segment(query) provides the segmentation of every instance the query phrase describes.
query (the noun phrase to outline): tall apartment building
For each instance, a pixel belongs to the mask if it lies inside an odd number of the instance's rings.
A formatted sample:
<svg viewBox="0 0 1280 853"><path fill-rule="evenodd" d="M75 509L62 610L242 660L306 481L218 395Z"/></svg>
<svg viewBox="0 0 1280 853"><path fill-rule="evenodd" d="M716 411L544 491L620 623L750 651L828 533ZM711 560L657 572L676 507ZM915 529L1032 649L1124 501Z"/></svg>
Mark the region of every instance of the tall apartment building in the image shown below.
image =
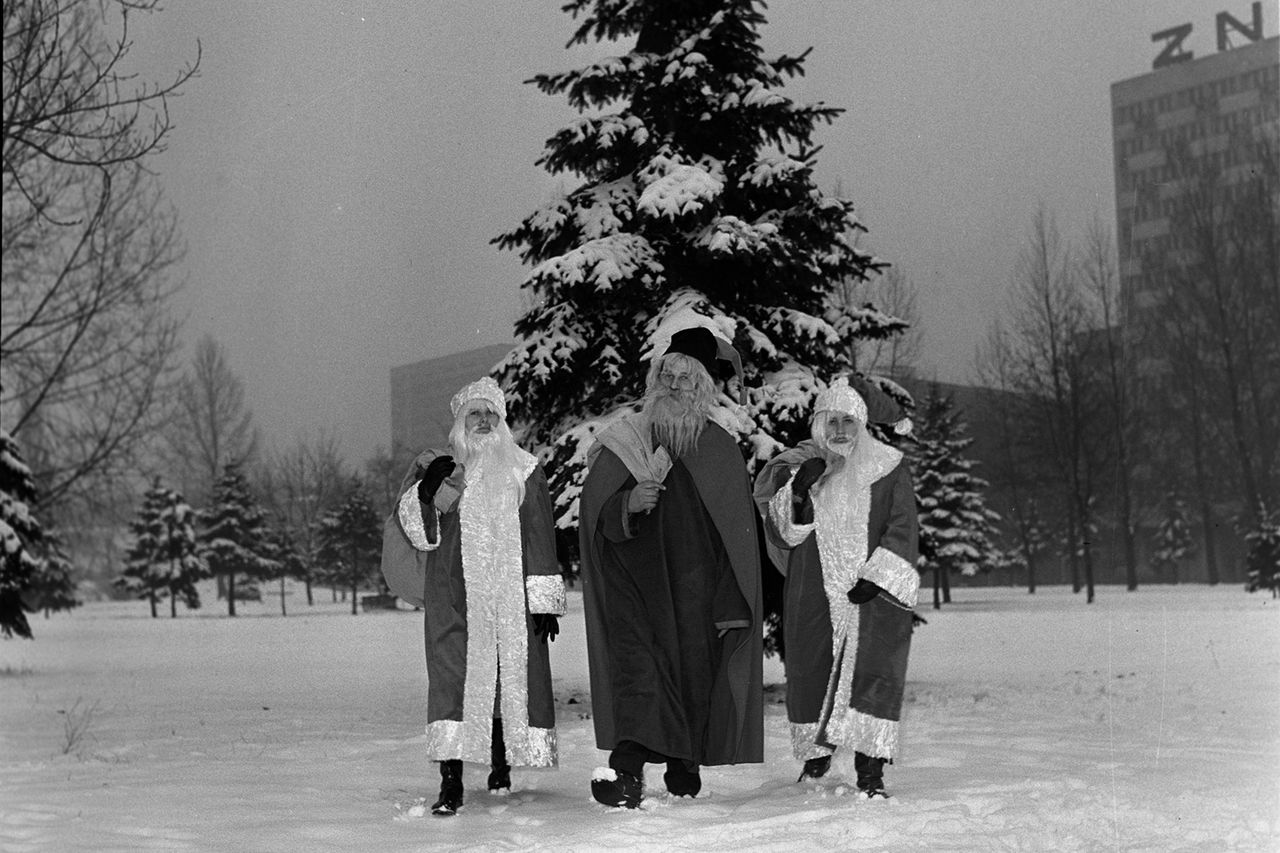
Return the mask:
<svg viewBox="0 0 1280 853"><path fill-rule="evenodd" d="M1111 85L1119 274L1127 322L1133 322L1159 301L1155 285L1159 267L1176 259L1188 235L1180 234L1178 220L1173 214L1180 194L1186 191L1188 166L1194 163L1193 172L1219 175L1226 194L1248 181L1257 166L1247 145L1239 144L1268 127L1274 139L1280 119L1280 37L1262 38L1261 7L1254 3L1252 25L1242 24L1223 12L1216 17L1218 52L1198 58L1178 49L1193 25L1187 24L1153 35L1153 41L1168 40L1152 71ZM1247 42L1231 47L1233 39Z"/></svg>

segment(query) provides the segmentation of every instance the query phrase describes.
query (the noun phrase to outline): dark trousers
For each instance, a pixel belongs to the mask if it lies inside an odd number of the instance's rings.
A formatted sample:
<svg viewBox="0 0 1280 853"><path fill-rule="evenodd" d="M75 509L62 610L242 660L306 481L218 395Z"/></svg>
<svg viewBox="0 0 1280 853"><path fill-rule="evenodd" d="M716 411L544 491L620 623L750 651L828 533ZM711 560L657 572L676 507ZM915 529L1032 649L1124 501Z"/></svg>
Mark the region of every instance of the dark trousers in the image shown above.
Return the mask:
<svg viewBox="0 0 1280 853"><path fill-rule="evenodd" d="M634 741L620 741L610 754L609 765L612 769L628 773L638 778L642 778L645 763L666 763L669 773L688 774L698 774L699 767L696 763L669 757L648 748Z"/></svg>

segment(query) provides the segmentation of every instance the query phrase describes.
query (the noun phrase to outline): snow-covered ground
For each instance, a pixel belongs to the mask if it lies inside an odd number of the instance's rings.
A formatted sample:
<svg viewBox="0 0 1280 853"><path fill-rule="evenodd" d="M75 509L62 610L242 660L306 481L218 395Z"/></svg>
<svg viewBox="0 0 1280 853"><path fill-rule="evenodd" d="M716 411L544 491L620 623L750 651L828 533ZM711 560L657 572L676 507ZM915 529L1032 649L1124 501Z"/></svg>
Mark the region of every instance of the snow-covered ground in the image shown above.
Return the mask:
<svg viewBox="0 0 1280 853"><path fill-rule="evenodd" d="M766 763L704 770L704 793L695 800L672 800L661 791L660 767L641 811L611 811L590 800L587 780L606 755L593 747L580 597L575 595L553 653L561 751L559 769L514 772L515 793L501 798L483 791L485 768L467 764L468 804L455 819L417 816L438 790L438 771L422 755L424 669L420 617L409 611L351 616L343 603L307 607L292 595L289 618L280 618L275 600L246 605L233 621L212 601L203 612L151 620L144 603L103 603L33 622L37 640L0 642L0 849L7 851L263 851L578 850L1164 851L1280 850L1280 602L1237 588L1101 588L1093 606L1064 589L962 589L916 633L910 666L902 758L886 772L890 801L865 801L852 796L842 760L822 783L797 784L781 701L782 667L767 660Z"/></svg>

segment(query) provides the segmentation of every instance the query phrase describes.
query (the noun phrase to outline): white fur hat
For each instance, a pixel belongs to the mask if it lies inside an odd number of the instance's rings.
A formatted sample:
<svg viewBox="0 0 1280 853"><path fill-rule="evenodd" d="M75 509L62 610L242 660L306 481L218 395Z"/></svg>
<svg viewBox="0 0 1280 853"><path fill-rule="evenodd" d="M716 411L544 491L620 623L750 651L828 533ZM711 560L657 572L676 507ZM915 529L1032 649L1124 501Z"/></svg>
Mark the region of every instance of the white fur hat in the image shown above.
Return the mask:
<svg viewBox="0 0 1280 853"><path fill-rule="evenodd" d="M816 397L814 412L831 411L854 416L861 422L866 424L868 416L866 403L861 395L850 386L846 377L840 376Z"/></svg>
<svg viewBox="0 0 1280 853"><path fill-rule="evenodd" d="M468 402L478 399L483 400L491 404L501 418L505 421L506 413L505 396L501 388L493 378L486 376L465 386L452 397L450 404L452 414L456 418Z"/></svg>

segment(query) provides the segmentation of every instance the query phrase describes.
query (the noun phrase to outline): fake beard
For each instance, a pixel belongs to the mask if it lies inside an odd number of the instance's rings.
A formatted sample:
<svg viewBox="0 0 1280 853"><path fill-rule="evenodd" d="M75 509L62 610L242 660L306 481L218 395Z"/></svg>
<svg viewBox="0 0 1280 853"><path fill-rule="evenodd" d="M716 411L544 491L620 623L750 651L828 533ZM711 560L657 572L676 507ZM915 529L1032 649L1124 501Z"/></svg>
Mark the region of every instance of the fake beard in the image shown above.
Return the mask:
<svg viewBox="0 0 1280 853"><path fill-rule="evenodd" d="M509 435L498 429L488 433L469 433L463 437L463 463L470 472L477 476L492 472L512 473L515 469L515 446Z"/></svg>
<svg viewBox="0 0 1280 853"><path fill-rule="evenodd" d="M837 442L829 440L826 443L826 449L830 452L846 460L852 455L858 444L858 436L853 436L850 440L843 442Z"/></svg>
<svg viewBox="0 0 1280 853"><path fill-rule="evenodd" d="M651 393L646 400L645 409L648 414L658 442L667 449L673 458L678 458L696 447L698 438L705 425L707 412L695 404L691 396L677 392L660 390Z"/></svg>

